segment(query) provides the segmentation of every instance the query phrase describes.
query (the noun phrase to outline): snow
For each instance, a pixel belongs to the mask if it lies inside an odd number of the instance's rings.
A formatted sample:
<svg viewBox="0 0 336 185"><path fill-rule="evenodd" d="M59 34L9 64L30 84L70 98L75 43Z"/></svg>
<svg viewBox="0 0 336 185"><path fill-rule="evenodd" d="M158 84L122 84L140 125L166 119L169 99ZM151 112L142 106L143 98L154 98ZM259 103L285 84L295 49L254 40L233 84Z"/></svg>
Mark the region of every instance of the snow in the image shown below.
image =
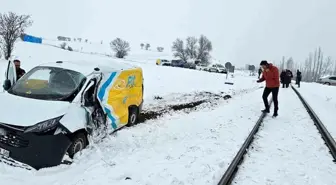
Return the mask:
<svg viewBox="0 0 336 185"><path fill-rule="evenodd" d="M247 156L242 164L235 179L235 184L249 185L256 184L264 184L317 185L327 185L336 184L336 168L328 149L309 115L293 90L289 88L285 89L280 88L279 97L279 117L274 119L269 116L266 117L252 145L252 149L249 150Z"/></svg>
<svg viewBox="0 0 336 185"><path fill-rule="evenodd" d="M221 100L216 107L203 106L204 108L189 114L181 112L165 116L157 120L148 121L131 128L121 130L98 145L94 145L79 155L71 166L62 165L58 167L32 172L0 165L0 182L8 182L12 185L31 184L60 184L65 185L79 184L83 185L96 184L158 184L162 185L169 184L216 184L239 148L259 117L261 108L260 97L262 90L258 89L238 94L230 100ZM125 180L128 176L132 180Z"/></svg>
<svg viewBox="0 0 336 185"><path fill-rule="evenodd" d="M117 59L106 56L108 44L68 44L74 48L82 48L85 53L65 51L54 46L17 42L14 53L22 62L22 67L27 71L39 64L61 60L66 61L75 61L79 64L90 63L112 66L114 62L124 63L140 66L144 73L144 111L156 111L174 105L202 100L209 101L200 105L195 109L167 113L155 119L150 119L133 127L122 129L100 142L91 145L80 154L76 155L72 165L62 165L37 171L33 170L29 171L0 163L0 184L21 185L78 185L135 184L158 185L217 184L259 117L263 104L261 98L263 84L256 84L256 76L249 76L249 72L237 71L226 79L226 75L195 70L154 65L157 58L166 58L171 59L171 53L140 50L133 50L126 59ZM250 158L247 158L236 180L240 184L267 184L268 179L277 182L289 183L295 178L294 184L333 184L336 171L326 148L315 127L294 93L291 89L281 89L279 95L280 106L278 118L274 120L267 118L257 140L254 144L255 149L249 152ZM7 65L6 61L0 61L0 84L4 79L4 72ZM333 110L332 106L335 100L334 95L330 90L328 101L323 106L327 105L329 110ZM231 95L232 99L224 100L223 95ZM4 113L6 106L0 106L0 113ZM49 41L49 44L59 44L59 41ZM233 85L228 85L224 83L232 81ZM300 91L304 91L304 82ZM321 94L311 96L318 96L325 97ZM307 84L307 91L311 93L309 89Z"/></svg>
<svg viewBox="0 0 336 185"><path fill-rule="evenodd" d="M313 109L315 113L319 116L320 119L333 137L336 141L336 130L335 117L334 117L336 110L336 86L330 86L314 83L302 83L300 87L301 88L295 88L299 91L303 97Z"/></svg>
<svg viewBox="0 0 336 185"><path fill-rule="evenodd" d="M233 86L224 84L226 75L220 74L210 73L202 71L164 66L155 66L155 59L153 63L146 63L106 57L67 51L55 47L30 43L18 42L16 45L14 55L21 60L21 66L27 72L35 66L49 62L62 61L73 61L80 64L90 62L103 65L114 65L118 62L122 63L126 63L142 67L144 73L145 89L145 96L144 94L145 101L151 99L155 96L165 96L174 93L188 93L200 91L206 91L218 93L221 92L225 92L229 93L238 87L242 89L249 89L257 86L254 79L246 75L245 72L239 73L239 70L235 77L228 80L235 83ZM0 67L3 72L6 68L6 62L1 62ZM0 83L2 84L4 75L0 75ZM146 58L156 57L156 53L155 55L150 55ZM143 51L148 54L148 51Z"/></svg>
<svg viewBox="0 0 336 185"><path fill-rule="evenodd" d="M72 48L77 52L94 55L99 56L104 56L108 55L113 56L111 48L109 43L103 42L103 45L99 42L86 43L82 41L83 42L65 41L61 41L49 39L45 39L42 44L59 47L63 43L65 43ZM135 61L139 63L155 64L156 60L160 58L161 59L165 59L170 60L174 59L174 58L171 53L166 51L160 52L156 51L156 49L152 48L148 50L142 49L138 45L136 46L131 46L131 51L130 51L128 56L124 57L129 61Z"/></svg>

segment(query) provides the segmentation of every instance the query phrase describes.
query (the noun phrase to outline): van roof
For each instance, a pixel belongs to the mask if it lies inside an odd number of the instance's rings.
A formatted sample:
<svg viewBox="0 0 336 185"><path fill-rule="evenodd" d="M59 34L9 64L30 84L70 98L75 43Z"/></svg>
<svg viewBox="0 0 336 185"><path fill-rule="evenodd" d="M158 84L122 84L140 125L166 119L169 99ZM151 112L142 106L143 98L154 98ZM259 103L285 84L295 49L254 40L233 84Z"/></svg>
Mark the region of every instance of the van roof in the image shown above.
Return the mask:
<svg viewBox="0 0 336 185"><path fill-rule="evenodd" d="M58 67L75 71L79 72L86 76L90 74L95 71L95 68L99 68L99 71L102 72L111 73L111 72L129 69L137 67L135 66L117 61L109 60L101 61L97 60L99 61L58 61L45 63L38 65L41 66L54 67Z"/></svg>

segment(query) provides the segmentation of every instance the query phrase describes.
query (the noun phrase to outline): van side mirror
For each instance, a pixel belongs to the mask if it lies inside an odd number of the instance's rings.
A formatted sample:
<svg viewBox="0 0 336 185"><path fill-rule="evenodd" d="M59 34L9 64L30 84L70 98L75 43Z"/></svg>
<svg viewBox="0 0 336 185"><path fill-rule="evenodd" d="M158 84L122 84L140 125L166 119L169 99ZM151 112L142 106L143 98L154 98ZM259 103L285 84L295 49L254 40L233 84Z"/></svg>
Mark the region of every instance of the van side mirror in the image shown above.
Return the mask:
<svg viewBox="0 0 336 185"><path fill-rule="evenodd" d="M11 87L11 81L8 79L6 79L3 84L4 91L5 89L6 91L10 89Z"/></svg>

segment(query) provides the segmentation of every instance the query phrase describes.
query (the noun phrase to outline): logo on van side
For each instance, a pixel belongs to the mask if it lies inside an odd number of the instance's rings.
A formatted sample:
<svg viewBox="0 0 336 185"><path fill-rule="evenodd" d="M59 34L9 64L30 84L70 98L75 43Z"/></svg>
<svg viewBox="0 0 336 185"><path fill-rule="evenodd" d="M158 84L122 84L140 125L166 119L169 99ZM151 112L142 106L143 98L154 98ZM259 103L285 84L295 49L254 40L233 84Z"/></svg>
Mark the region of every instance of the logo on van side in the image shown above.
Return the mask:
<svg viewBox="0 0 336 185"><path fill-rule="evenodd" d="M135 86L135 77L136 79L135 75L132 75L128 77L127 85L126 86L127 88L131 88Z"/></svg>

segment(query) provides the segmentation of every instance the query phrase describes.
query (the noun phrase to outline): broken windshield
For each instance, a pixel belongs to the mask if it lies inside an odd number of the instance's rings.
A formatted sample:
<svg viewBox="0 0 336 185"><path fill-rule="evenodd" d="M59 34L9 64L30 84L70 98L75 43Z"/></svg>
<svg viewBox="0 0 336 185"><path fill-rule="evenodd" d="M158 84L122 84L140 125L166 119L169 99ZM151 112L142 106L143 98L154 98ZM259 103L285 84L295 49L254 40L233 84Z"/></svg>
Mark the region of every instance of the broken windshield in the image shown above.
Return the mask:
<svg viewBox="0 0 336 185"><path fill-rule="evenodd" d="M66 69L54 67L36 67L30 71L19 80L14 85L8 92L16 95L31 98L50 100L59 100L68 97L78 89L79 89L82 83L85 79L84 75L78 72Z"/></svg>

